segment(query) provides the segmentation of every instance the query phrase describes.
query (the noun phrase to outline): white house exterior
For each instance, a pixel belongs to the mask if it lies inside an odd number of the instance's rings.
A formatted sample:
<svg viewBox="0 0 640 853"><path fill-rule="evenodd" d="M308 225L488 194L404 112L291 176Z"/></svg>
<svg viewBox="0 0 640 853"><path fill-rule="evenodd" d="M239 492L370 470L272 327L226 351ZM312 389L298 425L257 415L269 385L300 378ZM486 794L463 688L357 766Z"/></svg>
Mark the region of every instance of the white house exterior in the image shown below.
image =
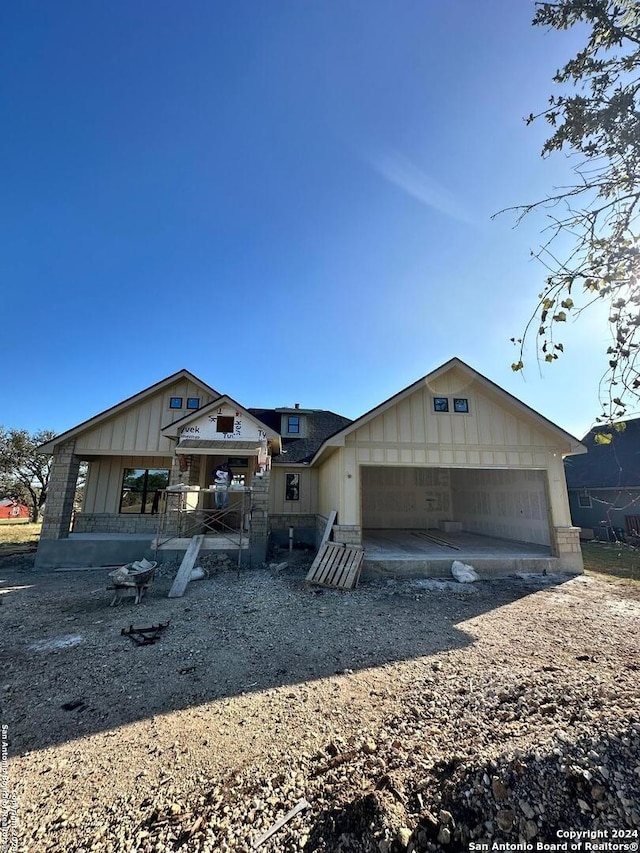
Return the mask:
<svg viewBox="0 0 640 853"><path fill-rule="evenodd" d="M285 542L292 527L295 541L317 542L333 510L337 512L332 538L347 544L366 544L368 530L433 530L449 523L471 534L546 548L558 569L582 571L579 530L571 525L563 465L564 456L586 451L580 442L455 357L353 422L331 412L300 408L248 409L183 370L55 438L42 448L54 454L52 479L37 561L40 566L107 564L137 558L152 546L162 508L156 497L161 488L179 483L194 490L193 502L206 512L212 468L222 460L230 462L236 483L249 497L248 547L242 559L258 564L264 560L270 541ZM80 461L89 465L84 504L71 529L73 496Z"/></svg>

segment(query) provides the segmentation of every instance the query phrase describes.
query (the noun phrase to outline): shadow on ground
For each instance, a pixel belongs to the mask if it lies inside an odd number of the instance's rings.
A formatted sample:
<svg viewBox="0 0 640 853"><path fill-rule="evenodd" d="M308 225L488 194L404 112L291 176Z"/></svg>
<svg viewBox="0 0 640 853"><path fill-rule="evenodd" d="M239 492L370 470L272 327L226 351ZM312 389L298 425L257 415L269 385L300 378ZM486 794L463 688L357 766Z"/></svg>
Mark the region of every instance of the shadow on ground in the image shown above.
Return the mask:
<svg viewBox="0 0 640 853"><path fill-rule="evenodd" d="M507 579L463 585L428 582L364 581L357 590L348 592L322 589L305 584L303 570L275 574L269 571L227 572L190 584L183 599L167 599L170 579L156 580L148 598L138 608L128 602L110 609L106 571L35 573L24 558L21 565L0 565L0 698L3 723L9 724L12 754L35 750L166 713L253 691L263 691L320 679L348 670L360 670L466 647L474 638L456 625L568 578ZM162 623L170 622L157 644L138 647L120 629Z"/></svg>

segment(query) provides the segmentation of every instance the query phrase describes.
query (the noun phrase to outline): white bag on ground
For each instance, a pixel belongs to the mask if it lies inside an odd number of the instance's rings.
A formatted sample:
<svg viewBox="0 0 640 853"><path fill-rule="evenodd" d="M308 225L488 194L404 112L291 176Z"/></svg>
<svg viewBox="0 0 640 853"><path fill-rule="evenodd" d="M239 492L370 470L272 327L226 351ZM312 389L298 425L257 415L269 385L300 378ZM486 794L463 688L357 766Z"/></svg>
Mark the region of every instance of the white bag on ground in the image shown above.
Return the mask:
<svg viewBox="0 0 640 853"><path fill-rule="evenodd" d="M202 567L198 566L193 568L190 575L190 579L191 581L204 579L209 577L208 572Z"/></svg>
<svg viewBox="0 0 640 853"><path fill-rule="evenodd" d="M479 576L472 566L463 563L460 561L456 560L452 562L451 572L452 576L460 583L468 583L476 581L480 579Z"/></svg>

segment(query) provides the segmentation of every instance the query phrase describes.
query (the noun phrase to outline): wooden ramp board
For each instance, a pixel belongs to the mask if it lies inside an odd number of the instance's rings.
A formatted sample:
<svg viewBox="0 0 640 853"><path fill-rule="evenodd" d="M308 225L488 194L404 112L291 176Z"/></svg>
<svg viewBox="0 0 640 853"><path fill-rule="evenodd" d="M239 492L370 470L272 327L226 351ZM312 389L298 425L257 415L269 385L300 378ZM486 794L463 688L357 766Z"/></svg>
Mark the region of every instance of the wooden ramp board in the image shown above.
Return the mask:
<svg viewBox="0 0 640 853"><path fill-rule="evenodd" d="M352 589L357 586L364 556L363 547L349 546L328 541L319 551L309 571L306 580L311 583L329 587L345 589Z"/></svg>
<svg viewBox="0 0 640 853"><path fill-rule="evenodd" d="M332 510L329 515L323 536L320 543L319 550L323 549L322 548L329 539L337 516L337 511Z"/></svg>
<svg viewBox="0 0 640 853"><path fill-rule="evenodd" d="M184 557L172 586L167 597L173 598L182 596L190 579L191 573L193 568L201 546L205 536L201 534L193 537Z"/></svg>

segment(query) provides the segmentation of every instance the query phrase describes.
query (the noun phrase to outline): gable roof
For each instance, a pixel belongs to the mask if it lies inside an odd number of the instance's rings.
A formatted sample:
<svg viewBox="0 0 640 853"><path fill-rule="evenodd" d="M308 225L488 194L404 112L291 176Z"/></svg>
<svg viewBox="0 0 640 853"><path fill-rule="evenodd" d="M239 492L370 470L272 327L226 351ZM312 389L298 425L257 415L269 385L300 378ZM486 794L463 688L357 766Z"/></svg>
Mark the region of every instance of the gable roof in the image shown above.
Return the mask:
<svg viewBox="0 0 640 853"><path fill-rule="evenodd" d="M279 430L273 428L270 424L263 420L256 414L256 410L247 409L240 404L228 395L220 395L209 403L196 410L189 412L184 416L162 428L161 431L164 435L171 437L178 437L181 429L199 418L209 410L226 403L241 411L247 415L253 420L262 424L269 439L275 439L279 438Z"/></svg>
<svg viewBox="0 0 640 853"><path fill-rule="evenodd" d="M588 455L574 458L570 457L565 460L565 471L568 488L607 488L640 487L640 418L624 421L627 427L621 432L601 426L593 427L582 440L588 449ZM609 444L596 443L596 435L603 432L610 433L612 438Z"/></svg>
<svg viewBox="0 0 640 853"><path fill-rule="evenodd" d="M340 429L333 435L329 436L313 456L312 463L318 461L328 447L342 446L347 435L370 421L415 392L425 385L432 382L454 368L458 369L467 374L471 380L477 381L488 390L504 399L511 409L534 418L545 431L553 433L570 447L569 453L586 453L586 449L577 438L564 430L481 374L457 357L453 357L437 368L367 412L345 427Z"/></svg>
<svg viewBox="0 0 640 853"><path fill-rule="evenodd" d="M52 453L55 446L77 436L89 428L93 428L114 415L124 411L128 408L141 402L165 388L182 379L186 379L198 385L214 397L220 394L186 369L182 369L145 389L70 429L41 445L38 450L44 453Z"/></svg>

